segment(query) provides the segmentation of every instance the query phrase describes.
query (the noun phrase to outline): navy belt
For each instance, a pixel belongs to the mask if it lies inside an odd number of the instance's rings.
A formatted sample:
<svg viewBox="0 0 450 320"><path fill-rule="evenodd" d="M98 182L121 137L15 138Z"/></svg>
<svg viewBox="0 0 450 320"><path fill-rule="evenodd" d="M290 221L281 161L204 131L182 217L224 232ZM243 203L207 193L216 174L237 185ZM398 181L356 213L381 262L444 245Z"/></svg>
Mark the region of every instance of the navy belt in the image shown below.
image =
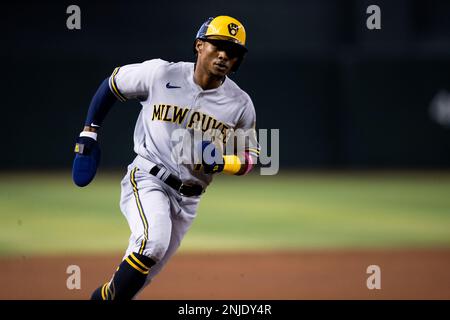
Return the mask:
<svg viewBox="0 0 450 320"><path fill-rule="evenodd" d="M189 185L184 184L179 178L174 175L169 173L166 169L158 165L154 165L156 166L152 167L149 173L158 178L181 194L188 197L201 195L204 191L204 188L200 185L197 184Z"/></svg>

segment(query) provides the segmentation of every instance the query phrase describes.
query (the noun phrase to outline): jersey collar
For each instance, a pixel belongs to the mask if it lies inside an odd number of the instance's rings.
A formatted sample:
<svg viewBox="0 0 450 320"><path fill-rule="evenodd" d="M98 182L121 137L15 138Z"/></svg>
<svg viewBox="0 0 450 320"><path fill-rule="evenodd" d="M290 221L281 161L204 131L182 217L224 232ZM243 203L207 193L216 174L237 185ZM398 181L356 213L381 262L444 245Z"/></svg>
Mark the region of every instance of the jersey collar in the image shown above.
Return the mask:
<svg viewBox="0 0 450 320"><path fill-rule="evenodd" d="M205 90L195 83L194 78L194 71L195 63L186 63L185 67L187 76L185 80L186 80L189 85L197 92L208 93L215 93L215 92L219 93L223 92L224 88L224 87L227 83L227 76L225 76L225 80L223 82L219 87L212 89Z"/></svg>

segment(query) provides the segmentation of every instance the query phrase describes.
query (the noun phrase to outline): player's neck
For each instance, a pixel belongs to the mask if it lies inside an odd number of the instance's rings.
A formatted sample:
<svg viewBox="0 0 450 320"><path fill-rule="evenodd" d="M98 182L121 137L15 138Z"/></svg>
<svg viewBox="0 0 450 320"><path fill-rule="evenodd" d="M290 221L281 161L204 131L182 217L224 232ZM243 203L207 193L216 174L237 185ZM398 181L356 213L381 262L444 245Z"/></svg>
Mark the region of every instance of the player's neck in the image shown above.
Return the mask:
<svg viewBox="0 0 450 320"><path fill-rule="evenodd" d="M195 68L194 71L194 82L198 85L204 90L208 90L217 88L218 87L224 82L225 78L226 77L216 77L211 75L206 72L201 72L199 68Z"/></svg>

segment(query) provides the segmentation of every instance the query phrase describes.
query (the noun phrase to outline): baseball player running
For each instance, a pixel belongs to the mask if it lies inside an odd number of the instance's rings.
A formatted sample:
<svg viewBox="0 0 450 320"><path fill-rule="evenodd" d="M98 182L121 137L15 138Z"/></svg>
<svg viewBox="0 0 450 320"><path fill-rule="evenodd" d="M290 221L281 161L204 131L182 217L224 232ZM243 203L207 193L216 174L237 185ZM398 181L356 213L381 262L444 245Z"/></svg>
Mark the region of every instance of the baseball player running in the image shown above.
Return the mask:
<svg viewBox="0 0 450 320"><path fill-rule="evenodd" d="M178 248L184 236L195 218L200 199L215 174L222 172L234 175L243 175L249 172L256 163L259 152L255 131L255 110L250 97L226 76L238 69L247 51L245 46L246 34L244 27L238 20L228 16L218 16L205 21L198 32L194 44L196 63L181 62L173 63L158 59L118 67L100 86L92 99L83 131L77 136L72 174L75 184L82 187L88 185L94 177L100 160L100 150L97 140L98 131L106 115L115 102L136 99L140 101L142 108L136 123L134 135L134 150L137 156L128 167L128 171L121 182L120 208L128 223L131 231L128 247L122 261L110 280L96 289L90 298L101 300L116 300L133 299L161 270ZM234 147L230 153L227 145L236 140L236 129L242 129L245 142L242 148ZM174 138L180 131L188 133L182 140L181 146L193 152L186 158L187 150L179 153L180 141ZM186 137L193 137L202 132L200 143L186 143ZM199 152L201 156L199 162L191 157Z"/></svg>

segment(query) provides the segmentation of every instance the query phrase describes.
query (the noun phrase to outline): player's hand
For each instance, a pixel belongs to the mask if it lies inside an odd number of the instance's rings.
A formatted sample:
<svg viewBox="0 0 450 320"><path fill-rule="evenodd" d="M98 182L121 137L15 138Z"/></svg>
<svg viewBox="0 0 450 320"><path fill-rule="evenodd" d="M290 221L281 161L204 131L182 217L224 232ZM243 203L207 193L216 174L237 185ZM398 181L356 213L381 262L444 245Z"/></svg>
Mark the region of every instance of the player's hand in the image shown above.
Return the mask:
<svg viewBox="0 0 450 320"><path fill-rule="evenodd" d="M201 149L202 151L202 163L203 171L208 174L218 173L219 172L223 171L224 165L223 157L220 152L214 145L212 142L208 141L202 141ZM223 160L219 162L221 163L216 163L215 159L217 158L221 159ZM218 157L216 157L216 152L217 154Z"/></svg>
<svg viewBox="0 0 450 320"><path fill-rule="evenodd" d="M73 164L72 173L72 177L75 184L80 187L83 187L87 185L92 181L95 176L100 160L101 156L101 152L98 143L94 138L86 136L79 136L76 140L75 150L76 155Z"/></svg>

